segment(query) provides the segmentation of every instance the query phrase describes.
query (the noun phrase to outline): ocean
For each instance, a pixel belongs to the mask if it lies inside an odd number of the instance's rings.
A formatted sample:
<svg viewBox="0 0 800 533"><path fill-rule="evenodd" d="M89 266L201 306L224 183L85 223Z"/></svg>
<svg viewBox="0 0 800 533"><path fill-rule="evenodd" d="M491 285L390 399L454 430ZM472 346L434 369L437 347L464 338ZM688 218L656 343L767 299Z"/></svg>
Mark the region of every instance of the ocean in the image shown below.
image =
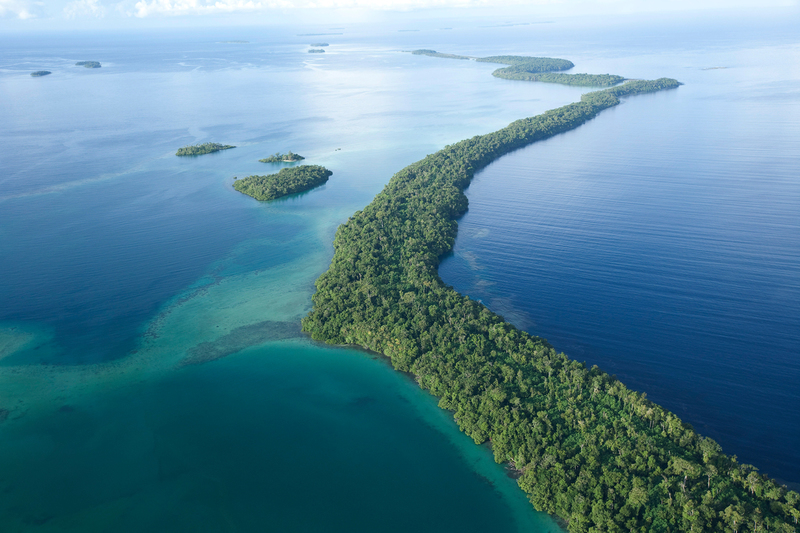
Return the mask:
<svg viewBox="0 0 800 533"><path fill-rule="evenodd" d="M413 33L391 25L354 26L313 38L325 28L254 28L0 36L0 280L0 521L8 531L212 531L242 529L309 531L557 531L557 523L533 509L487 448L475 446L415 383L374 354L314 344L299 332L298 320L309 311L314 280L328 267L335 228L379 193L394 172L449 144L577 100L586 89L494 79L496 65L414 56L403 51L423 47L467 55L526 54L570 58L579 72L620 74L632 78L674 77L687 85L667 93L631 98L581 128L506 156L475 176L455 249L440 270L444 280L579 360L600 365L719 441L727 452L789 482L798 481L798 370L800 230L798 42L787 21L720 21L716 31L669 20L573 21L490 28L473 21L427 22ZM326 186L265 204L233 191L233 177L273 172L282 167L257 160L289 149L334 172ZM207 141L237 145L231 150L190 158L174 157L177 147ZM325 54L308 54L309 42L329 41ZM102 69L75 67L80 60L100 60ZM34 70L51 70L49 77L30 78Z"/></svg>

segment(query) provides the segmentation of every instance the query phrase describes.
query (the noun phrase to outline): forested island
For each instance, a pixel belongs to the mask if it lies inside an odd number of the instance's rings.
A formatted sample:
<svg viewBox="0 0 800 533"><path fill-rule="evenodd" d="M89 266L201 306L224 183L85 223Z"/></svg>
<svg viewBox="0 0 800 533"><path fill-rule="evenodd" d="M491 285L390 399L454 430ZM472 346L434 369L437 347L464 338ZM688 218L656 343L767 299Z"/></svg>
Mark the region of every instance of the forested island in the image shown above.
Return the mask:
<svg viewBox="0 0 800 533"><path fill-rule="evenodd" d="M101 66L100 62L94 61L80 61L75 63L76 66L83 66L86 68L101 68Z"/></svg>
<svg viewBox="0 0 800 533"><path fill-rule="evenodd" d="M51 72L49 71L36 71L29 74L33 77L40 77L45 76L51 74Z"/></svg>
<svg viewBox="0 0 800 533"><path fill-rule="evenodd" d="M478 62L485 62L505 64L510 66L494 70L493 76L505 79L544 82L575 86L596 87L610 87L619 84L626 80L622 76L606 74L599 75L585 74L569 74L557 72L573 68L574 64L569 60L554 58L523 56L492 56L483 58L474 58ZM421 49L412 51L411 54L452 59L473 59L468 56L440 53L433 50Z"/></svg>
<svg viewBox="0 0 800 533"><path fill-rule="evenodd" d="M543 73L534 73L515 71L507 71L507 69L499 69L493 72L494 76L505 79L542 82L547 83L556 83L565 85L591 87L610 87L619 84L626 80L622 76L606 74L597 75L587 74L571 74L547 72Z"/></svg>
<svg viewBox="0 0 800 533"><path fill-rule="evenodd" d="M261 176L250 176L234 181L233 187L238 191L262 201L275 199L287 195L305 191L324 184L333 173L329 170L319 165L302 165L297 167L283 168L276 174Z"/></svg>
<svg viewBox="0 0 800 533"><path fill-rule="evenodd" d="M590 368L557 352L544 339L527 334L443 282L437 272L441 257L452 250L457 230L456 220L468 209L464 191L475 172L510 151L580 126L601 112L620 103L620 97L678 88L679 81L665 78L652 81L641 80L583 95L580 101L516 122L496 132L474 137L449 146L396 173L375 200L337 229L331 266L317 281L312 310L301 324L313 339L339 345L356 345L389 357L395 369L411 373L419 385L440 398L439 407L453 411L457 425L477 443L489 442L497 462L508 463L535 508L564 518L571 532L771 531L793 533L800 518L800 495L723 453L716 441L700 436L678 417L594 366Z"/></svg>
<svg viewBox="0 0 800 533"><path fill-rule="evenodd" d="M505 64L511 66L501 70L533 73L559 71L571 69L575 66L571 61L563 59L554 58L523 56L491 56L475 60L479 62L484 62Z"/></svg>
<svg viewBox="0 0 800 533"><path fill-rule="evenodd" d="M325 47L329 46L329 43L313 43L309 45L313 47Z"/></svg>
<svg viewBox="0 0 800 533"><path fill-rule="evenodd" d="M233 145L224 145L217 143L208 142L203 144L191 145L180 148L176 153L177 156L190 156L207 154L223 150L235 148Z"/></svg>
<svg viewBox="0 0 800 533"><path fill-rule="evenodd" d="M451 59L467 60L472 59L468 56L464 56L452 54L439 53L434 50L424 49L412 50L411 53L414 55L424 55L434 57L448 58Z"/></svg>
<svg viewBox="0 0 800 533"><path fill-rule="evenodd" d="M263 159L260 159L259 162L266 163L289 162L294 162L306 159L302 155L296 154L291 151L287 152L289 153L283 154L277 152L273 155Z"/></svg>
<svg viewBox="0 0 800 533"><path fill-rule="evenodd" d="M321 49L310 49L309 48L308 53L325 53L325 50L320 48Z"/></svg>

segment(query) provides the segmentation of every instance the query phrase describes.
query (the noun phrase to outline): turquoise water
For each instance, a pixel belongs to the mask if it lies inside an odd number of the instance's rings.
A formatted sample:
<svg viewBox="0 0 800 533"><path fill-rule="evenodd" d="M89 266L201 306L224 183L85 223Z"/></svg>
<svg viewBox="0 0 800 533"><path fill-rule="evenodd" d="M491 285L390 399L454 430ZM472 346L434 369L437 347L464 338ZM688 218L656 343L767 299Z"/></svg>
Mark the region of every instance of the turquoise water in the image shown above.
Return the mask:
<svg viewBox="0 0 800 533"><path fill-rule="evenodd" d="M527 98L527 87L497 87L487 68L432 64L369 35L331 45L324 57L307 55L306 38L238 29L235 34L66 35L5 38L0 77L0 141L4 146L0 159L0 361L0 520L4 531L213 531L228 530L327 531L558 530L551 518L535 512L486 447L476 447L413 381L363 352L317 346L299 335L298 322L309 310L314 280L328 267L335 227L372 200L395 171L448 143L576 99L578 92L553 88L537 98ZM335 172L326 186L275 202L260 203L232 190L233 177L278 170L257 160L290 149ZM238 148L195 158L174 157L177 147L205 140L233 144ZM51 64L50 84L31 84L30 65ZM84 55L98 58L102 69L72 68ZM251 40L251 45L218 44L231 39Z"/></svg>
<svg viewBox="0 0 800 533"><path fill-rule="evenodd" d="M416 384L367 353L315 345L300 335L296 325L309 309L314 280L328 267L335 227L372 200L394 172L445 145L579 99L582 89L494 79L491 65L414 56L400 51L425 47L472 55L523 53L559 56L574 60L578 70L641 77L670 76L693 82L668 95L636 98L559 140L589 131L590 136L552 157L576 164L575 151L595 156L615 152L622 167L632 154L611 151L606 123L621 135L642 123L642 116L670 116L683 96L713 78L717 92L704 92L711 102L735 75L756 99L760 90L741 69L701 71L732 55L715 55L716 37L749 43L793 33L784 26L734 26L720 34L682 25L686 48L658 51L676 29L668 21L644 30L632 23L601 28L580 22L512 28L436 23L418 32L397 32L395 27L355 27L334 38L325 54L308 55L308 28L126 34L1 36L0 76L0 294L0 523L9 531L205 530L380 531L556 531L557 525L533 510L486 448L476 447ZM259 203L232 190L233 177L277 170L256 160L289 149L335 172L324 187L271 203ZM552 333L529 327L530 302L497 290L492 301L509 301L510 319L547 337ZM235 149L194 158L175 158L177 147L206 140L237 145ZM752 432L762 421L713 419L717 433ZM464 219L456 256L442 270L462 259L471 216L481 201L472 195L472 210ZM764 454L750 460L758 466L785 445L766 439ZM565 331L580 331L566 316L549 317ZM770 435L780 435L785 418L764 422ZM102 69L73 67L78 60L101 60ZM565 215L587 207L576 203L559 206ZM484 285L458 286L481 298ZM28 73L43 68L54 74L32 79ZM785 144L762 147L783 154ZM690 122L670 137L698 127ZM230 40L250 40L250 44L221 44ZM797 359L782 359L790 372Z"/></svg>

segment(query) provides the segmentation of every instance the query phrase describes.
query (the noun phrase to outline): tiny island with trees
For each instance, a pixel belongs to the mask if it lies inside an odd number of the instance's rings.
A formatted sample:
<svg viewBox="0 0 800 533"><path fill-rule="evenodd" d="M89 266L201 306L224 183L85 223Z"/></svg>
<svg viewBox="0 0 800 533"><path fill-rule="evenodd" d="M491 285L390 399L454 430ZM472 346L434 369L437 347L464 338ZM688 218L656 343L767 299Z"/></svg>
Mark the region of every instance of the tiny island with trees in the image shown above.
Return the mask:
<svg viewBox="0 0 800 533"><path fill-rule="evenodd" d="M316 165L302 165L295 167L283 168L278 173L264 176L252 175L239 180L235 178L233 185L235 190L261 201L273 200L284 196L309 190L327 182L332 172L324 167Z"/></svg>
<svg viewBox="0 0 800 533"><path fill-rule="evenodd" d="M176 153L177 156L193 156L206 154L228 149L236 148L235 146L209 142L204 144L191 145L180 148Z"/></svg>
<svg viewBox="0 0 800 533"><path fill-rule="evenodd" d="M33 77L42 77L48 75L52 74L51 73L50 71L46 71L42 70L43 71L36 71L31 73L30 75Z"/></svg>
<svg viewBox="0 0 800 533"><path fill-rule="evenodd" d="M76 66L82 66L86 68L101 68L101 63L96 61L80 61L75 63Z"/></svg>
<svg viewBox="0 0 800 533"><path fill-rule="evenodd" d="M258 160L260 161L258 162L267 163L297 162L305 159L302 155L296 154L291 151L287 152L289 153L283 154L278 152L266 158Z"/></svg>
<svg viewBox="0 0 800 533"><path fill-rule="evenodd" d="M318 49L310 49L309 48L308 53L325 53L325 50L320 48Z"/></svg>
<svg viewBox="0 0 800 533"><path fill-rule="evenodd" d="M310 44L310 46L315 47L325 47L329 46L329 43L323 42L319 43L314 43Z"/></svg>

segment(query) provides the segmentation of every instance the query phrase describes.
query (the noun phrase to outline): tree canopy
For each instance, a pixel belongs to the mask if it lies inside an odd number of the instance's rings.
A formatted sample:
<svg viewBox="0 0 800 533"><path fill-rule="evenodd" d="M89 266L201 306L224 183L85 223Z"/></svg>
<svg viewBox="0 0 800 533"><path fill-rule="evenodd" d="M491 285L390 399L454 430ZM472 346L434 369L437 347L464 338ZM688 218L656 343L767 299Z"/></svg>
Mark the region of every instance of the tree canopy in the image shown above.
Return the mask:
<svg viewBox="0 0 800 533"><path fill-rule="evenodd" d="M275 174L260 176L256 175L243 178L234 182L233 187L238 191L262 201L275 199L287 195L304 191L323 184L327 181L332 172L324 167L315 165L303 165L294 167L284 168Z"/></svg>
<svg viewBox="0 0 800 533"><path fill-rule="evenodd" d="M700 435L678 417L596 367L589 368L556 351L547 341L519 330L481 304L459 294L441 280L437 271L441 256L452 250L457 230L456 219L466 211L467 200L463 193L475 172L509 151L572 129L619 103L619 97L679 87L678 81L664 78L651 81L637 81L582 96L581 101L514 122L501 130L453 144L396 173L378 196L337 230L331 267L317 280L312 310L301 325L315 339L329 343L357 345L388 356L396 369L411 373L418 384L438 397L440 407L452 411L459 427L477 443L489 442L497 462L505 462L517 473L519 485L536 508L562 517L571 532L795 531L800 514L799 495L725 454L716 442Z"/></svg>

